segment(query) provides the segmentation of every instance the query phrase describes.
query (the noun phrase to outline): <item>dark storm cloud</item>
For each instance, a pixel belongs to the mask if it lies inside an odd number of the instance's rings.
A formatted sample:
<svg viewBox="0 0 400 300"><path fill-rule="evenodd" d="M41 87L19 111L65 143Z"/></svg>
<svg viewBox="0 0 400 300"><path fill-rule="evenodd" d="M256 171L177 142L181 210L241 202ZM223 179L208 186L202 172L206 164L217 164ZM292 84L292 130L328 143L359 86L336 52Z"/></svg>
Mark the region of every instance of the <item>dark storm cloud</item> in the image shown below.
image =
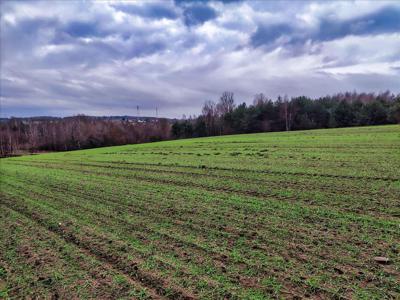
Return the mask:
<svg viewBox="0 0 400 300"><path fill-rule="evenodd" d="M45 18L24 19L17 23L19 24L9 25L1 30L1 36L2 44L1 46L3 51L18 52L24 52L34 48L37 44L41 34L41 30L55 28L59 26L58 20L55 18L47 18L43 17Z"/></svg>
<svg viewBox="0 0 400 300"><path fill-rule="evenodd" d="M345 90L376 91L389 89L400 93L400 2L346 2L225 1L164 1L136 2L76 1L7 1L1 3L1 97L2 115L65 115L81 113L90 114L135 114L138 104L144 114L154 115L155 106L161 115L176 117L198 113L204 100L216 99L223 90L233 90L238 102L247 101L257 92L263 92L272 97L281 94L318 96Z"/></svg>
<svg viewBox="0 0 400 300"><path fill-rule="evenodd" d="M287 24L272 24L270 25L259 25L256 31L252 36L251 39L251 43L256 47L263 45L268 45L274 43L276 40L284 35L287 35L293 32L294 30L292 27Z"/></svg>
<svg viewBox="0 0 400 300"><path fill-rule="evenodd" d="M217 17L217 12L211 7L204 3L198 1L196 2L192 2L188 4L188 2L187 1L183 7L183 9L184 23L188 26L192 26L202 24L207 21L211 20Z"/></svg>
<svg viewBox="0 0 400 300"><path fill-rule="evenodd" d="M132 5L122 4L117 4L113 5L116 9L122 11L126 13L143 17L148 18L160 19L164 18L169 19L174 19L178 18L177 12L169 7L163 5L159 3L149 2L147 5L143 6Z"/></svg>
<svg viewBox="0 0 400 300"><path fill-rule="evenodd" d="M293 44L298 46L308 40L317 41L328 41L341 38L350 35L366 35L397 32L400 32L400 9L389 5L377 11L361 16L355 17L345 21L338 19L337 15L332 16L328 15L321 18L320 23L317 30L311 30L308 32L298 24L289 22L273 24L259 24L256 31L251 37L251 43L255 48L264 45L268 46L275 43L279 38L288 37L284 39L280 43L289 45Z"/></svg>
<svg viewBox="0 0 400 300"><path fill-rule="evenodd" d="M397 32L400 31L400 9L390 6L388 6L376 12L371 13L367 15L344 21L337 20L328 18L321 21L319 32L314 36L312 36L313 39L323 41L337 39L349 35L369 35L373 34Z"/></svg>
<svg viewBox="0 0 400 300"><path fill-rule="evenodd" d="M200 1L192 0L194 1L186 0L188 1L175 0L174 2L176 6L182 9L183 20L186 26L191 26L200 25L204 23L217 17L217 11L208 4L213 2L220 3L229 3L222 1ZM229 1L230 3L234 1Z"/></svg>
<svg viewBox="0 0 400 300"><path fill-rule="evenodd" d="M203 3L207 3L213 2L227 4L243 2L245 0L174 0L174 3L179 6L180 5L190 3L196 3L194 4Z"/></svg>
<svg viewBox="0 0 400 300"><path fill-rule="evenodd" d="M1 86L2 93L1 93L3 97L17 97L19 98L24 97L28 97L31 95L32 91L30 87L28 86L19 84L9 79L5 78L6 79L2 79Z"/></svg>
<svg viewBox="0 0 400 300"><path fill-rule="evenodd" d="M62 28L63 31L72 37L103 37L108 35L108 33L101 30L99 24L93 21L89 22L75 21L70 23L64 28Z"/></svg>

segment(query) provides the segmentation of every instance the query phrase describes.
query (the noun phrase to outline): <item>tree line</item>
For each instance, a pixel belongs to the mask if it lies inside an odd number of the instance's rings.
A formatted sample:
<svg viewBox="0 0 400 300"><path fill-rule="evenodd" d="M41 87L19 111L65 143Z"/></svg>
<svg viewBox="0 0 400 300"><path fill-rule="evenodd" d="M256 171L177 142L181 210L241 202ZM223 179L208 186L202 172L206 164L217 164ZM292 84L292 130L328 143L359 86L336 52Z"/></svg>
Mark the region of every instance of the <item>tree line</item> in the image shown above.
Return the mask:
<svg viewBox="0 0 400 300"><path fill-rule="evenodd" d="M50 151L61 151L74 150L117 145L141 143L145 142L165 140L170 138L171 126L171 122L166 119L154 119L147 121L115 120L111 119L103 119L81 115L63 118L37 118L27 119L13 118L0 122L0 157L3 157L27 152Z"/></svg>
<svg viewBox="0 0 400 300"><path fill-rule="evenodd" d="M285 97L279 97L273 100L262 94L255 95L251 106L244 103L236 105L233 92L224 92L217 101L205 101L200 116L175 120L161 119L136 120L128 119L98 118L81 115L63 118L33 118L29 119L13 118L0 121L0 157L14 155L27 152L50 151L64 151L118 145L139 143L172 139L221 135L228 134L251 133L271 131L283 131L309 129L388 124L400 123L400 94L395 95L387 91L379 94L371 93L341 93L314 99L304 96L291 98Z"/></svg>
<svg viewBox="0 0 400 300"><path fill-rule="evenodd" d="M274 101L263 94L256 94L251 105L244 103L236 105L233 92L224 92L217 102L211 101L205 102L200 116L174 122L171 129L173 138L180 138L199 137L230 134L251 133L271 131L281 131L358 126L390 124L400 123L400 94L395 95L387 91L378 94L368 93L346 92L314 99L304 96L289 98L280 96Z"/></svg>

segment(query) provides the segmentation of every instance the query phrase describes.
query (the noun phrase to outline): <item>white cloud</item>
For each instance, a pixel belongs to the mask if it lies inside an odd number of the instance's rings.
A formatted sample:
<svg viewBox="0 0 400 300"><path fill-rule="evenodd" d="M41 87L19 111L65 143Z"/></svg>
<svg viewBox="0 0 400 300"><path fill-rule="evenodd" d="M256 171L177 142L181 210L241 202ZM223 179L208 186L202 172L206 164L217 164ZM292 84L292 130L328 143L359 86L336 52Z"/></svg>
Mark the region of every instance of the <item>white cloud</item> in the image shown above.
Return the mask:
<svg viewBox="0 0 400 300"><path fill-rule="evenodd" d="M300 2L288 7L278 2L242 2L227 4L216 2L210 4L216 12L216 17L191 27L186 26L182 16L182 9L171 2L161 1L162 11L170 9L177 18L160 18L124 12L115 7L116 2L43 2L8 2L1 23L3 27L1 39L3 52L1 74L3 88L1 98L3 114L27 114L26 109L32 108L35 114L73 114L77 113L96 114L135 114L137 105L150 114L158 107L161 115L176 117L200 112L203 101L217 98L225 89L234 91L237 101L250 101L255 93L264 92L273 98L279 94L319 96L346 90L375 91L389 89L400 93L399 69L400 65L400 31L393 30L357 35L339 32L328 39L321 37L320 23L327 19L340 23L372 13L393 4L393 2ZM283 33L266 37L266 45L252 46L252 37L260 25L267 30L277 24L284 24L288 29ZM125 4L145 8L148 2L126 2Z"/></svg>

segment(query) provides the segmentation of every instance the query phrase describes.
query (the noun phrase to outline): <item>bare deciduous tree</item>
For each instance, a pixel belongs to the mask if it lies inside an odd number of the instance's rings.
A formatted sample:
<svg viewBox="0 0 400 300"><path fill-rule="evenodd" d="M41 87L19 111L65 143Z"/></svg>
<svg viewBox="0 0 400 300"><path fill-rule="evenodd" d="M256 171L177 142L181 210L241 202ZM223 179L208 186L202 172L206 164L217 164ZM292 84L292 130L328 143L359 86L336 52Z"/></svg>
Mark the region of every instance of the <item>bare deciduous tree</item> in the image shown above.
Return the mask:
<svg viewBox="0 0 400 300"><path fill-rule="evenodd" d="M232 112L235 107L234 99L234 95L233 92L231 92L225 91L221 96L216 106L217 112L219 116Z"/></svg>

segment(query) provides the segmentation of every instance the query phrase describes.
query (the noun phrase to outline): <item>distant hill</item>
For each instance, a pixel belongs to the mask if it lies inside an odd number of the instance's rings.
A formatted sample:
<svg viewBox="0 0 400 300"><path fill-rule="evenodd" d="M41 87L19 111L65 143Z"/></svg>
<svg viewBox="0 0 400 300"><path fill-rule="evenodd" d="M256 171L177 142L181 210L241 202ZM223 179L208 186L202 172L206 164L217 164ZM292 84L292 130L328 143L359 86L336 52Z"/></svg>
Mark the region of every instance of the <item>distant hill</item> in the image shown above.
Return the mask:
<svg viewBox="0 0 400 300"><path fill-rule="evenodd" d="M136 116L131 116L127 115L121 116L97 116L77 115L79 116L83 116L87 118L90 118L100 120L104 120L127 121L151 121L163 119L164 120L172 121L176 121L178 119L164 118L158 117ZM14 119L24 121L49 121L54 120L71 119L77 117L77 116L58 117L48 116L36 116L34 117L18 117L0 118L0 122L6 122L12 119Z"/></svg>

